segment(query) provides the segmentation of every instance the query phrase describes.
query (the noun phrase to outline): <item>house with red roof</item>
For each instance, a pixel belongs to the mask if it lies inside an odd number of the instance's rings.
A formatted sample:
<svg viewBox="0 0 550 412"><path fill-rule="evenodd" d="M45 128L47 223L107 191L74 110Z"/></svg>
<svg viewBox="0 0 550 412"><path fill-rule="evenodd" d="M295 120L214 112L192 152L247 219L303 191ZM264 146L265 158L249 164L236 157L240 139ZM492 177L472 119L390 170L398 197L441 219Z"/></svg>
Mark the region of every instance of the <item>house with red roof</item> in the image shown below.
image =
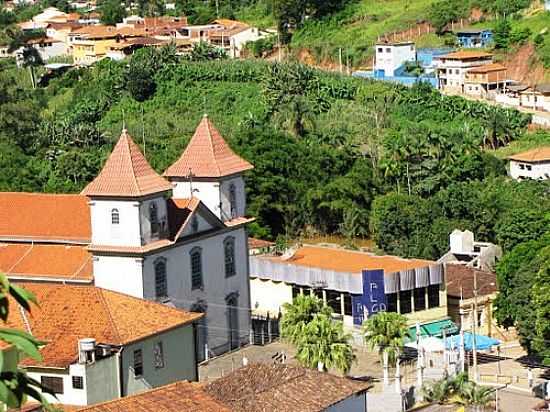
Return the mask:
<svg viewBox="0 0 550 412"><path fill-rule="evenodd" d="M533 149L528 151L515 154L508 157L509 161L509 173L512 178L518 180L530 179L539 180L543 180L550 179L550 146L546 146Z"/></svg>
<svg viewBox="0 0 550 412"><path fill-rule="evenodd" d="M29 193L0 193L0 270L16 281L60 283L75 285L92 285L138 298L154 301L180 309L205 313L196 328L198 361L233 349L248 341L250 332L250 316L247 225L251 220L245 216L246 201L243 174L253 166L237 155L222 137L206 115L201 121L184 153L162 176L151 167L128 131L124 130L99 174L77 195Z"/></svg>

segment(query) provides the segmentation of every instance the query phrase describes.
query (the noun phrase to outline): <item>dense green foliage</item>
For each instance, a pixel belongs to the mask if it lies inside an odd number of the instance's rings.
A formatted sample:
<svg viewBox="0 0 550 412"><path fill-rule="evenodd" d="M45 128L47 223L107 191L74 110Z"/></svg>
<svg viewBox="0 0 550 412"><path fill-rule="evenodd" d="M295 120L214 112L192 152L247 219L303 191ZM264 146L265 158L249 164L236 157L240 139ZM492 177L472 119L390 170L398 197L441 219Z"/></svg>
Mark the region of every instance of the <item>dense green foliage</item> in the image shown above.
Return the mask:
<svg viewBox="0 0 550 412"><path fill-rule="evenodd" d="M440 380L425 383L421 388L421 392L425 401L443 404L453 401L476 410L484 410L491 402L495 397L494 389L490 387L480 385L469 379L467 374L462 373L452 377L446 377Z"/></svg>
<svg viewBox="0 0 550 412"><path fill-rule="evenodd" d="M371 350L376 350L381 355L385 354L383 361L387 358L391 365L398 359L399 352L403 349L408 331L407 320L403 315L392 312L379 312L365 320L363 327L364 337L365 343L369 346Z"/></svg>

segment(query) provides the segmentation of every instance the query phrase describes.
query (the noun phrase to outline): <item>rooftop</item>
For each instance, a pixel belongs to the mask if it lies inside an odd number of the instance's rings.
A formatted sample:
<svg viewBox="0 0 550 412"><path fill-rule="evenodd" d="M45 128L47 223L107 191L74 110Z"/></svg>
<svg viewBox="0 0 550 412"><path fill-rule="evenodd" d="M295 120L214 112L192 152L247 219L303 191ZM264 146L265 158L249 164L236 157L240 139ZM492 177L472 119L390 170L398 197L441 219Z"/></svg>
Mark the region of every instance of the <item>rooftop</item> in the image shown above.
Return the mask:
<svg viewBox="0 0 550 412"><path fill-rule="evenodd" d="M300 367L285 365L259 364L252 364L235 371L205 386L205 391L214 398L230 408L234 412L258 412L262 411L281 412L295 411L306 412L322 411L353 395L365 392L371 385L367 383L355 381L345 378Z"/></svg>
<svg viewBox="0 0 550 412"><path fill-rule="evenodd" d="M447 295L458 298L469 299L474 297L474 273L477 278L477 285L480 295L486 295L494 293L498 290L496 279L496 274L493 272L482 271L474 268L459 264L448 263L445 267L446 284L447 290Z"/></svg>
<svg viewBox="0 0 550 412"><path fill-rule="evenodd" d="M492 54L484 52L474 51L469 51L464 50L460 51L454 52L444 55L438 57L441 59L466 60L471 59L475 59L488 58L493 56Z"/></svg>
<svg viewBox="0 0 550 412"><path fill-rule="evenodd" d="M205 115L199 124L194 134L181 157L166 170L163 175L168 178L173 177L188 178L191 173L193 177L221 177L230 175L245 171L254 168L251 164L237 155L233 151L225 141L219 132L213 125L206 115Z"/></svg>
<svg viewBox="0 0 550 412"><path fill-rule="evenodd" d="M126 129L123 129L122 133L112 152L97 177L85 187L81 194L92 197L97 196L132 197L139 197L171 190L172 186L169 182L155 172L149 164L137 145L128 133Z"/></svg>
<svg viewBox="0 0 550 412"><path fill-rule="evenodd" d="M0 240L26 240L88 244L91 238L90 215L88 200L85 196L77 195L30 193L0 192Z"/></svg>
<svg viewBox="0 0 550 412"><path fill-rule="evenodd" d="M550 161L550 146L544 146L546 147L541 147L524 152L509 156L508 159L525 162L531 162L535 163L540 162Z"/></svg>
<svg viewBox="0 0 550 412"><path fill-rule="evenodd" d="M315 246L303 246L297 250L291 258L285 260L282 256L276 257L264 257L283 263L288 263L296 265L319 268L333 271L358 273L366 269L383 269L385 273L390 273L397 272L402 270L420 268L437 263L429 260L411 259L407 259L394 256L378 256L373 254L362 252L336 248Z"/></svg>
<svg viewBox="0 0 550 412"><path fill-rule="evenodd" d="M114 345L125 345L190 323L199 319L201 314L183 311L160 304L92 286L75 286L47 283L19 283L19 285L34 293L39 303L39 307L33 306L31 314L24 314L18 310L9 311L8 326L26 330L38 339L48 342L41 350L43 360L40 364L29 358L23 360L23 364L35 366L66 367L78 359L77 339L94 338L99 343Z"/></svg>
<svg viewBox="0 0 550 412"><path fill-rule="evenodd" d="M490 63L492 64L488 64L472 68L467 70L468 73L486 73L498 71L505 71L506 67L500 64L496 63Z"/></svg>
<svg viewBox="0 0 550 412"><path fill-rule="evenodd" d="M271 247L275 245L275 243L270 241L249 237L248 240L248 245L249 249L254 249L267 248Z"/></svg>
<svg viewBox="0 0 550 412"><path fill-rule="evenodd" d="M92 257L85 246L45 244L17 243L0 243L0 272L5 273L10 277L40 280L82 281L91 283L93 279L92 264Z"/></svg>
<svg viewBox="0 0 550 412"><path fill-rule="evenodd" d="M202 388L202 385L194 382L182 381L111 401L82 408L78 410L84 412L161 412L229 412L230 410L207 394Z"/></svg>

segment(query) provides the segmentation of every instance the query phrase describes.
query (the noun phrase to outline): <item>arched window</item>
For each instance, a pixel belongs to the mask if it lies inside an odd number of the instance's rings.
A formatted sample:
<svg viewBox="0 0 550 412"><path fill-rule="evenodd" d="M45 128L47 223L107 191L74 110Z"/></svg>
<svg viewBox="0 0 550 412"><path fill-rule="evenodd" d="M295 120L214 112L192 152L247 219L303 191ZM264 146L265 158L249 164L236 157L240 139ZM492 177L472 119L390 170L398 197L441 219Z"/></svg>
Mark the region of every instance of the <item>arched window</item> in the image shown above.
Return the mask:
<svg viewBox="0 0 550 412"><path fill-rule="evenodd" d="M236 192L236 188L234 184L232 183L229 188L229 193L230 211L230 215L232 219L237 217L237 205Z"/></svg>
<svg viewBox="0 0 550 412"><path fill-rule="evenodd" d="M202 289L203 287L202 259L202 253L201 248L196 247L191 250L190 254L191 268L191 289Z"/></svg>
<svg viewBox="0 0 550 412"><path fill-rule="evenodd" d="M167 289L168 289L167 278L166 263L166 259L162 258L158 258L154 263L155 279L155 294L156 298L163 298L168 296Z"/></svg>
<svg viewBox="0 0 550 412"><path fill-rule="evenodd" d="M111 210L111 221L113 225L118 225L120 222L120 217L118 209L115 208Z"/></svg>
<svg viewBox="0 0 550 412"><path fill-rule="evenodd" d="M224 252L225 272L225 276L228 277L234 276L236 274L235 259L235 241L234 237L229 237L224 240Z"/></svg>
<svg viewBox="0 0 550 412"><path fill-rule="evenodd" d="M159 226L158 215L157 206L155 202L151 202L149 208L149 216L151 227L151 233L154 234L158 234L159 230Z"/></svg>

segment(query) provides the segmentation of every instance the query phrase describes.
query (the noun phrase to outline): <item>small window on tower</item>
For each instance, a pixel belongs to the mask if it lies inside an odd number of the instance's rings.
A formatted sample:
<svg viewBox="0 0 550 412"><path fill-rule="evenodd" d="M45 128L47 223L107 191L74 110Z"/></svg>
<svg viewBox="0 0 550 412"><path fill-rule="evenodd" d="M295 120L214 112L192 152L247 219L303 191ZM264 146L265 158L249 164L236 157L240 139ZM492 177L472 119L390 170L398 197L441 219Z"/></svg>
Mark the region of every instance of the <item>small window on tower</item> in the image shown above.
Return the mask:
<svg viewBox="0 0 550 412"><path fill-rule="evenodd" d="M237 205L236 192L236 188L234 184L231 184L229 190L230 211L230 215L232 219L236 218L237 216Z"/></svg>
<svg viewBox="0 0 550 412"><path fill-rule="evenodd" d="M118 225L120 222L120 217L118 209L114 208L111 212L111 220L113 225Z"/></svg>
<svg viewBox="0 0 550 412"><path fill-rule="evenodd" d="M157 209L156 203L152 202L149 207L149 213L151 228L151 233L154 234L158 234L159 230L158 212Z"/></svg>
<svg viewBox="0 0 550 412"><path fill-rule="evenodd" d="M81 376L72 376L72 387L75 389L82 389L84 388L84 384L83 377Z"/></svg>

